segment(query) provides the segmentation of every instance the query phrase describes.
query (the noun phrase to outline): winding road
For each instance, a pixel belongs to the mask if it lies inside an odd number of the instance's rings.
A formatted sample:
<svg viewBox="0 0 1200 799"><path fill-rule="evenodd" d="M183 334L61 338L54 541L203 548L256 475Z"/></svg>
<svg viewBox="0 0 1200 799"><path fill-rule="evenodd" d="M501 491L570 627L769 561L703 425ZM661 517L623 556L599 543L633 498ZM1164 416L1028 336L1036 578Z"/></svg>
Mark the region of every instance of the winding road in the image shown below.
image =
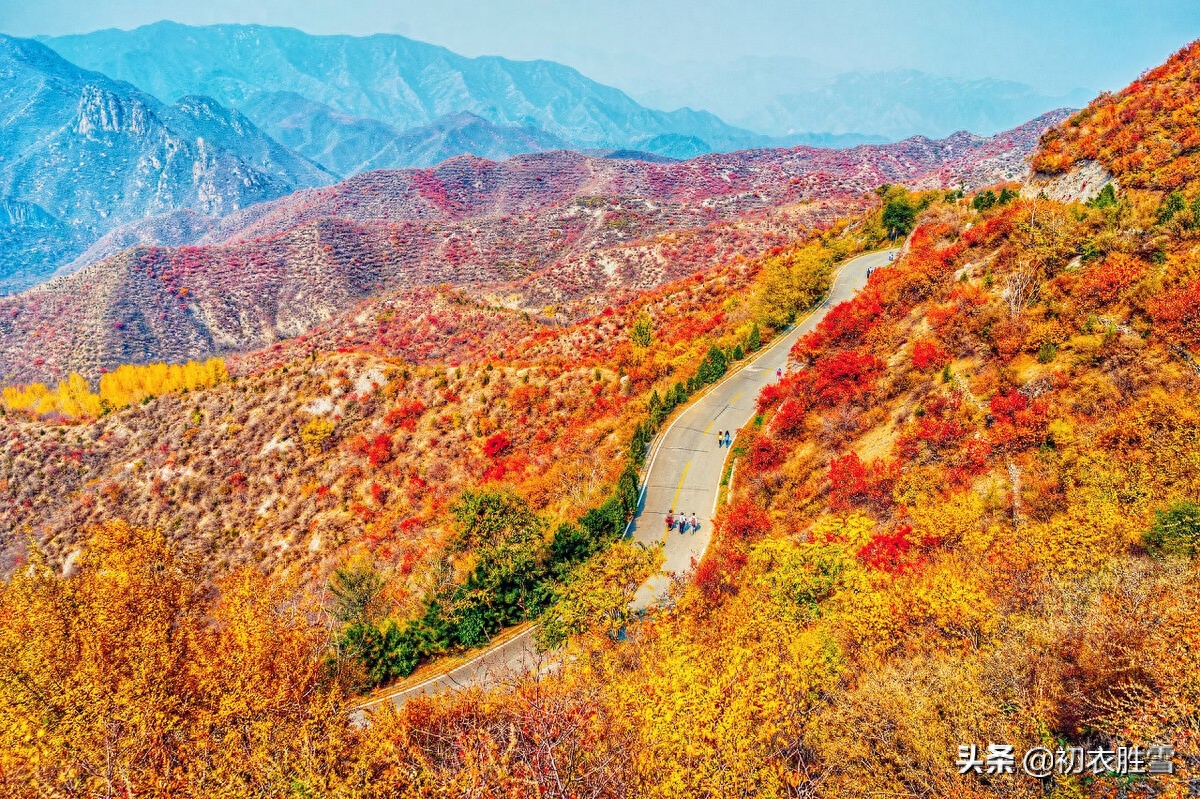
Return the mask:
<svg viewBox="0 0 1200 799"><path fill-rule="evenodd" d="M777 369L787 370L789 352L798 339L815 327L833 307L851 298L866 282L869 269L887 264L889 256L897 250L872 252L847 261L836 274L827 299L750 361L715 385L677 416L656 443L648 468L637 516L631 524L633 540L649 544L664 541L666 559L662 571L641 587L635 596L634 607L641 609L655 603L668 589L672 575L689 571L694 560L698 562L709 544L727 449L718 446L717 433L722 430L736 431L754 419L759 391L777 379ZM672 511L690 516L694 513L701 522L698 532L666 531L665 516Z"/></svg>
<svg viewBox="0 0 1200 799"><path fill-rule="evenodd" d="M852 297L866 282L869 269L887 264L895 249L864 254L845 263L835 275L829 295L819 306L745 364L702 393L674 419L654 443L637 512L627 533L634 540L648 544L664 541L666 559L662 571L644 584L635 595L634 608L643 609L655 603L667 591L673 575L685 573L701 558L711 538L712 526L727 450L717 444L717 431L740 429L754 418L759 391L776 379L776 369L787 369L788 355L795 342L819 323L831 308ZM414 696L476 685L489 685L515 674L554 667L552 663L535 652L531 629L485 651L456 668L410 687L373 698L355 712L362 719L363 711L389 701L399 705ZM690 516L693 512L701 522L698 532L666 532L664 517L670 510Z"/></svg>

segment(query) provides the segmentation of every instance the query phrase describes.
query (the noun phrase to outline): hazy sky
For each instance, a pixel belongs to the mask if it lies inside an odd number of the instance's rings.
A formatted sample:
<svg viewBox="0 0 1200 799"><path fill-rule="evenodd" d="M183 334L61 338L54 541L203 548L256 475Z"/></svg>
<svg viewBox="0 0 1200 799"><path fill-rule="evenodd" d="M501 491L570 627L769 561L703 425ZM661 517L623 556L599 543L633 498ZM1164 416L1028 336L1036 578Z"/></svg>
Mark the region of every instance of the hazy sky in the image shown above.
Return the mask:
<svg viewBox="0 0 1200 799"><path fill-rule="evenodd" d="M800 56L840 70L918 69L958 77L994 77L1023 81L1046 93L1118 88L1192 39L1200 38L1200 0L892 0L883 3L864 0L576 0L74 0L0 0L0 31L16 35L59 34L110 27L129 28L166 18L192 24L239 22L293 26L312 33L397 33L445 46L467 55L494 54L523 59L548 58L574 66L593 78L622 85L641 79L652 82L655 69L686 61L723 62L745 55Z"/></svg>

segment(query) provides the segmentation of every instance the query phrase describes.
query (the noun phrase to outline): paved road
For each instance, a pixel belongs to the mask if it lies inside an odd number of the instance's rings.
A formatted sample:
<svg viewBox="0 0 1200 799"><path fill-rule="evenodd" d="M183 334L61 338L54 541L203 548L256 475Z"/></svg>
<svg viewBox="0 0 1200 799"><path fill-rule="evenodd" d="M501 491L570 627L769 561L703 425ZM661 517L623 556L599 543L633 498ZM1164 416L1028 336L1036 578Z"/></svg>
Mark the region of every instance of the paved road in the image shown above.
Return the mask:
<svg viewBox="0 0 1200 799"><path fill-rule="evenodd" d="M632 524L632 538L647 544L664 540L666 560L662 571L639 589L633 606L640 609L655 603L667 590L672 575L686 572L703 554L711 538L713 516L727 450L718 447L717 431L741 429L755 417L757 396L764 387L777 380L776 369L786 369L790 349L801 336L814 328L831 308L848 299L865 284L869 268L887 264L891 250L867 254L846 262L835 277L828 299L751 362L726 378L684 410L661 436L652 455L638 514ZM666 532L665 515L672 510L677 514L696 515L701 525L697 532Z"/></svg>
<svg viewBox="0 0 1200 799"><path fill-rule="evenodd" d="M866 282L868 268L887 264L890 250L868 254L847 262L836 276L829 296L821 305L744 367L726 377L677 416L654 445L638 512L630 527L633 540L650 543L666 539L665 569L641 587L634 600L635 609L649 606L667 589L672 573L684 573L702 556L709 541L726 450L717 446L716 432L723 429L738 430L755 416L757 396L763 387L776 380L776 368L786 368L789 351L798 338L815 327L832 307L852 297ZM413 696L479 685L493 685L510 676L555 666L534 651L531 629L448 672L407 689L376 698L355 711L356 721L366 723L364 711L387 701L400 705ZM672 508L677 513L695 514L702 522L698 532L665 534L664 516Z"/></svg>
<svg viewBox="0 0 1200 799"><path fill-rule="evenodd" d="M514 638L488 650L445 674L437 675L412 687L378 697L358 707L353 716L355 723L366 723L365 710L373 709L385 702L392 702L398 706L413 697L424 694L434 694L449 690L455 690L477 685L494 685L513 675L524 674L540 669L552 668L554 663L536 652L533 641L533 629L529 629Z"/></svg>

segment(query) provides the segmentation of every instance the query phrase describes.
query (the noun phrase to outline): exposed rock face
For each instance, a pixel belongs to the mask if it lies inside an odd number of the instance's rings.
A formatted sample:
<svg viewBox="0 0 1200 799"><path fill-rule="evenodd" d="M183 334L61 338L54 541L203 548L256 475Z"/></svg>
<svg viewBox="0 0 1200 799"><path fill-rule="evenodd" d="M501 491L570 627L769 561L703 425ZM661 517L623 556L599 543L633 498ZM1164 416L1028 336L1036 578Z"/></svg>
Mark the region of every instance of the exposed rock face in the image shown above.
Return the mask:
<svg viewBox="0 0 1200 799"><path fill-rule="evenodd" d="M18 290L44 279L106 233L122 224L186 208L211 215L224 215L254 203L332 181L334 177L272 141L245 119L207 98L187 98L170 107L131 86L74 66L46 47L31 40L0 36L0 119L0 238L0 291Z"/></svg>
<svg viewBox="0 0 1200 799"><path fill-rule="evenodd" d="M1083 160L1075 164L1063 174L1051 175L1036 172L1030 175L1021 191L1022 196L1029 197L1045 196L1050 199L1060 202L1086 202L1096 197L1106 184L1115 183L1113 176L1096 160Z"/></svg>

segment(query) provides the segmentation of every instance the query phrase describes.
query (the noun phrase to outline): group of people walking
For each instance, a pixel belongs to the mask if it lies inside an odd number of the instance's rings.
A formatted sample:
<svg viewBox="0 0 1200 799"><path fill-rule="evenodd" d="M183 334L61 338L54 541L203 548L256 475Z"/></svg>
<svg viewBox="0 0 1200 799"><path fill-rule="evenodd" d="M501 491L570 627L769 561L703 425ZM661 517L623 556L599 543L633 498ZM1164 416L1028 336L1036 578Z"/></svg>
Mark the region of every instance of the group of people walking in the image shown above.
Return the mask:
<svg viewBox="0 0 1200 799"><path fill-rule="evenodd" d="M728 430L718 431L717 437L718 439L718 447L727 447L731 446L732 438L732 432Z"/></svg>
<svg viewBox="0 0 1200 799"><path fill-rule="evenodd" d="M699 530L700 523L695 513L690 514L690 518L682 514L676 517L672 509L665 517L667 530L672 531L677 524L680 534L686 533L690 528L693 533Z"/></svg>

